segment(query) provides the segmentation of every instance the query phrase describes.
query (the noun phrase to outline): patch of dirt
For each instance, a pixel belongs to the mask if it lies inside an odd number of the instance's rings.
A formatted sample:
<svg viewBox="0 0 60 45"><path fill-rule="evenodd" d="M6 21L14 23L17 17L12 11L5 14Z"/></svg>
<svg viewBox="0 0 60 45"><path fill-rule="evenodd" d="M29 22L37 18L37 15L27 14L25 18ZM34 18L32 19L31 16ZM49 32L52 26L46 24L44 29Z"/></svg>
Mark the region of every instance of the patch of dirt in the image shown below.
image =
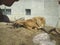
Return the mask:
<svg viewBox="0 0 60 45"><path fill-rule="evenodd" d="M22 27L20 28L13 28L11 25L11 24L4 23L6 24L0 23L0 45L34 45L32 41L32 39L35 35L40 33L44 31L40 30L29 30ZM57 41L57 45L59 45L60 43L60 37L57 36L57 37L54 35L50 34L52 38L56 40ZM47 30L48 30L52 27L49 27L49 29L47 25L45 28Z"/></svg>

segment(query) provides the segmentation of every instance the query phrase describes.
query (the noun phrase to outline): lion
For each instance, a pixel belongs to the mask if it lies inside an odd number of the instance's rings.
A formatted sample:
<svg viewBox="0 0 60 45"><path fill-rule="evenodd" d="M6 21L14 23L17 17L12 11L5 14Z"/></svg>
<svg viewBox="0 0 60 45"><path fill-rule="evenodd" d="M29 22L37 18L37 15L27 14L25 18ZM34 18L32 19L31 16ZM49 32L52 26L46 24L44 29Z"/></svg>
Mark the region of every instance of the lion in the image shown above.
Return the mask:
<svg viewBox="0 0 60 45"><path fill-rule="evenodd" d="M22 20L17 20L14 24L15 27L21 27L22 26L28 29L33 30L31 29L36 29L43 28L45 25L45 19L42 17L33 17L32 19Z"/></svg>

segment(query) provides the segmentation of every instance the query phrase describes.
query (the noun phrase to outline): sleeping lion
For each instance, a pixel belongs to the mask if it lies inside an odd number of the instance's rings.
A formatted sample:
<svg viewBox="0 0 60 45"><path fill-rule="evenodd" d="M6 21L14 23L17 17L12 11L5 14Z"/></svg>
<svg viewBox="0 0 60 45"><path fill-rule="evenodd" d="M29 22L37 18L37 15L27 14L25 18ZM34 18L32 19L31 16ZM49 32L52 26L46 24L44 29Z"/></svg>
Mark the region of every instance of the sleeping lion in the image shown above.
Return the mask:
<svg viewBox="0 0 60 45"><path fill-rule="evenodd" d="M15 27L18 25L19 27L22 26L26 28L32 30L30 29L34 29L43 28L45 25L45 18L43 17L33 17L32 19L22 20L23 21L19 20L14 23Z"/></svg>

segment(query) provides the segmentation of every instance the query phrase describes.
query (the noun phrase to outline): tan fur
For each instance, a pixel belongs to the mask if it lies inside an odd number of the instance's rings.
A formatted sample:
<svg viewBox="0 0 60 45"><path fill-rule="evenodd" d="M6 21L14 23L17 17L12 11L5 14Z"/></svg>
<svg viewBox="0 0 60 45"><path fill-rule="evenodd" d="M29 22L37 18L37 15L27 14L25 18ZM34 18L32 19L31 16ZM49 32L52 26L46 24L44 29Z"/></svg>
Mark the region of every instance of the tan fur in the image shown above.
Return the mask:
<svg viewBox="0 0 60 45"><path fill-rule="evenodd" d="M45 25L45 18L43 17L34 17L33 19L37 25L41 28L43 28Z"/></svg>
<svg viewBox="0 0 60 45"><path fill-rule="evenodd" d="M22 25L26 28L30 30L32 30L32 28L37 29L38 27L36 23L31 19L27 19L29 20L22 20L24 21L19 20L15 21L14 24L15 25Z"/></svg>
<svg viewBox="0 0 60 45"><path fill-rule="evenodd" d="M31 30L32 28L37 29L38 27L36 23L31 19L29 19L24 22L25 27Z"/></svg>

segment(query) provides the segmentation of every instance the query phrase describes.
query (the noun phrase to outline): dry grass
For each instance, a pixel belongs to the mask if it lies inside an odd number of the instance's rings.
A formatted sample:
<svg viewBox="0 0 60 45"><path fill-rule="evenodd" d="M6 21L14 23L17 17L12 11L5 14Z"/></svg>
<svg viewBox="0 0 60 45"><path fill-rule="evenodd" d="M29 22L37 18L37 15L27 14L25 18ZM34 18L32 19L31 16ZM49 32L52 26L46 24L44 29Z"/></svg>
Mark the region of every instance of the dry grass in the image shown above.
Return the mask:
<svg viewBox="0 0 60 45"><path fill-rule="evenodd" d="M0 45L34 45L32 41L32 38L37 34L44 31L38 30L29 30L22 27L20 28L14 28L16 29L12 28L11 29L11 25L8 25L0 23ZM52 38L53 39L57 41L57 45L59 45L60 43L60 37L55 35L50 34ZM53 27L46 27L45 26L46 30L48 30Z"/></svg>

